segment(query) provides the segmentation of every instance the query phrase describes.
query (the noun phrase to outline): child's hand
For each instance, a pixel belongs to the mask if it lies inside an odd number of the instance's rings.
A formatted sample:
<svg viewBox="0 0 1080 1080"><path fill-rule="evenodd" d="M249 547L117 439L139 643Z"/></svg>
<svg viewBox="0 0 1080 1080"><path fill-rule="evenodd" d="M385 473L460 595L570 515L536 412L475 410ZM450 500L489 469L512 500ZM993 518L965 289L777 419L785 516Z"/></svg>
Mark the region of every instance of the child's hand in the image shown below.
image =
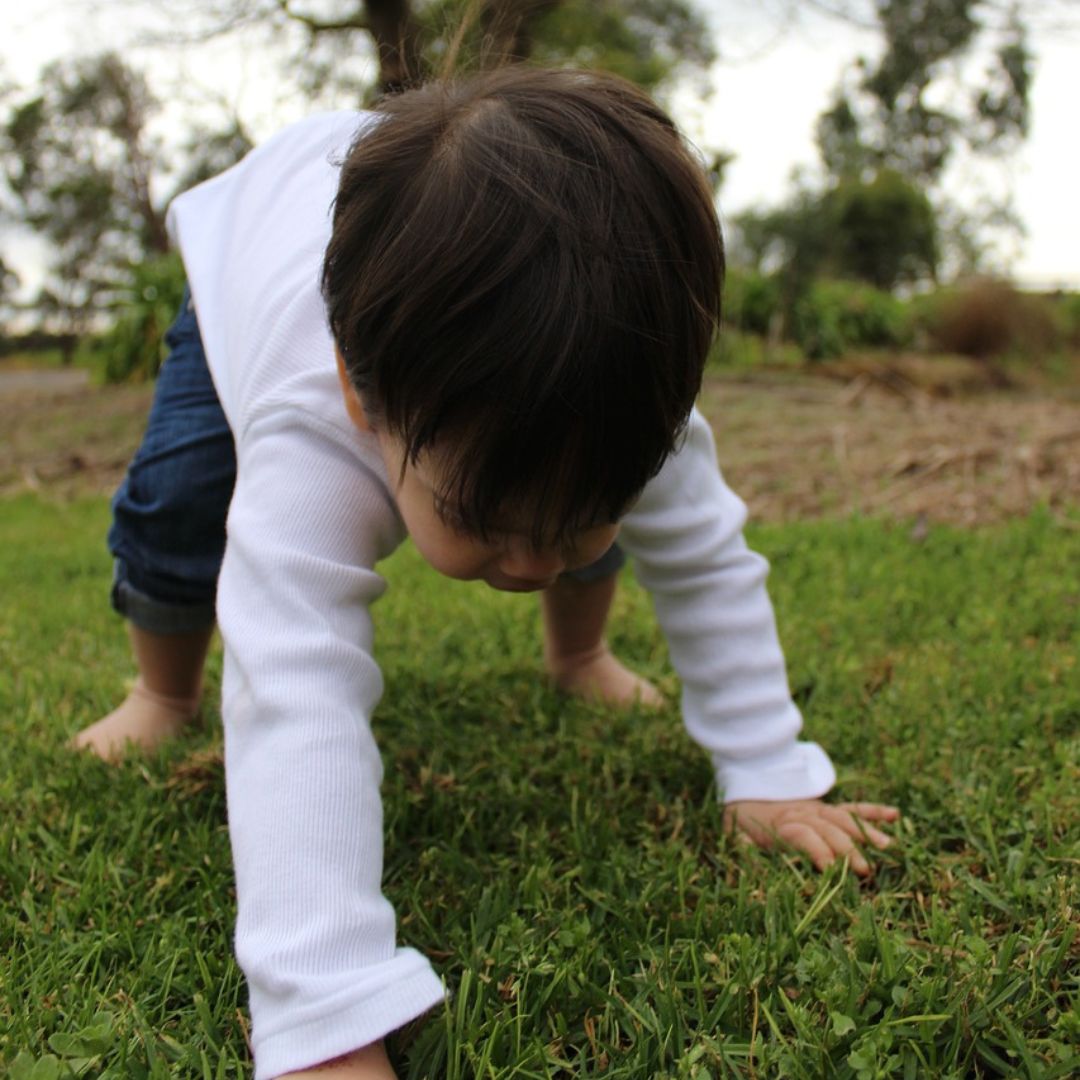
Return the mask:
<svg viewBox="0 0 1080 1080"><path fill-rule="evenodd" d="M277 1080L397 1080L396 1075L386 1055L382 1041L311 1068L283 1075Z"/></svg>
<svg viewBox="0 0 1080 1080"><path fill-rule="evenodd" d="M892 822L899 818L899 810L894 807L871 803L827 804L818 799L782 801L739 801L728 804L724 814L725 827L739 831L739 835L768 850L780 842L806 853L820 871L839 858L848 857L852 868L858 875L868 875L872 869L855 843L864 839L878 848L886 848L891 842L889 837L868 822Z"/></svg>

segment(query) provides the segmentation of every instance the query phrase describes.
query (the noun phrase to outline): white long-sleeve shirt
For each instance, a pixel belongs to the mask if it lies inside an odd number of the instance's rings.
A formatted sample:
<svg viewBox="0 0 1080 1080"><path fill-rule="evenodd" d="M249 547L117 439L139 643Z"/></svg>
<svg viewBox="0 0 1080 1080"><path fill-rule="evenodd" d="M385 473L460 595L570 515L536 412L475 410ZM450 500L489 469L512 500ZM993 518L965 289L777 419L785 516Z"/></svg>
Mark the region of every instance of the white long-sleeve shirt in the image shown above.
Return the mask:
<svg viewBox="0 0 1080 1080"><path fill-rule="evenodd" d="M394 913L382 893L381 763L370 725L383 683L372 654L371 605L385 587L374 567L405 535L376 443L348 420L318 284L341 161L361 126L377 122L372 114L346 112L315 116L283 131L224 174L177 198L168 222L185 263L212 376L235 439L238 466L216 603L225 652L223 699L227 800L238 897L235 952L249 982L257 1080L308 1066L370 1043L426 1011L443 997L442 984L420 953L396 946ZM767 563L743 543L744 506L722 481L708 424L695 411L685 440L624 520L620 537L653 601L683 688L683 713L689 734L711 754L726 800L798 798L822 795L835 781L830 760L816 744L796 741L802 720L791 698L765 582Z"/></svg>

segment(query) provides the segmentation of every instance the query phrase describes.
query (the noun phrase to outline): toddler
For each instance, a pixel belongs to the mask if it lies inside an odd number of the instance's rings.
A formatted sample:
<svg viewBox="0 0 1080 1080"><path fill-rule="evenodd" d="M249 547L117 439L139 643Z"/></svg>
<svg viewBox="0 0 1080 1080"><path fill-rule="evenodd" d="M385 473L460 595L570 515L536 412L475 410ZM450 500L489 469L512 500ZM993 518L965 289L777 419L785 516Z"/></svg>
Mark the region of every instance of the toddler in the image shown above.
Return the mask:
<svg viewBox="0 0 1080 1080"><path fill-rule="evenodd" d="M686 729L713 759L729 823L765 847L778 840L805 851L819 867L845 856L860 874L870 869L857 844L889 842L872 823L895 819L895 809L874 804L831 807L818 799L835 781L829 758L815 743L797 741L802 719L791 699L765 582L767 564L743 542L744 506L721 480L709 426L693 407L719 314L724 259L711 188L668 117L636 87L610 76L513 67L458 83L434 84L386 100L376 112L318 115L284 130L227 172L177 198L168 217L191 286L157 384L148 430L113 504L114 605L127 619L140 676L121 707L76 736L75 744L112 759L129 743L150 748L185 725L198 709L203 665L215 618L222 632L226 786L238 901L235 951L249 983L256 1076L393 1077L381 1038L438 1003L444 988L425 957L395 943L395 914L382 894L381 763L369 723L383 686L372 652L371 606L385 586L374 566L408 535L439 573L505 590L542 593L546 667L562 688L613 703L657 703L658 692L611 656L603 634L625 551L652 599L680 681Z"/></svg>

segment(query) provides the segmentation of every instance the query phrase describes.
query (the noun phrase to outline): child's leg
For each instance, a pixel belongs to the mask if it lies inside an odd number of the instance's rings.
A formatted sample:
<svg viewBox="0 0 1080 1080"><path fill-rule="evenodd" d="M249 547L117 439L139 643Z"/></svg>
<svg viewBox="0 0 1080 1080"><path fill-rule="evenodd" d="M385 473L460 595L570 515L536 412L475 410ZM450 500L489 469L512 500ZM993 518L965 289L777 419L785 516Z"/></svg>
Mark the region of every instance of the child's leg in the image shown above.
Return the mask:
<svg viewBox="0 0 1080 1080"><path fill-rule="evenodd" d="M544 591L542 602L545 632L545 660L547 668L558 686L566 692L611 704L626 706L638 703L651 707L663 705L664 698L653 685L628 669L613 656L604 639L604 632L617 584L617 574L610 573L604 576L577 578L565 574Z"/></svg>
<svg viewBox="0 0 1080 1080"><path fill-rule="evenodd" d="M203 666L214 627L181 634L156 634L128 623L129 634L140 675L128 696L116 710L79 732L71 741L72 748L89 749L106 760L114 760L122 755L128 742L147 751L179 733L197 714L201 697Z"/></svg>
<svg viewBox="0 0 1080 1080"><path fill-rule="evenodd" d="M165 338L171 350L160 372L145 436L113 501L113 521L108 546L117 560L112 596L113 607L127 618L139 676L130 694L118 708L77 735L71 745L90 749L104 758L117 758L128 741L149 749L180 730L198 712L203 667L214 624L214 594L225 543L225 522L235 477L235 457L231 434L210 377L194 312L187 302Z"/></svg>

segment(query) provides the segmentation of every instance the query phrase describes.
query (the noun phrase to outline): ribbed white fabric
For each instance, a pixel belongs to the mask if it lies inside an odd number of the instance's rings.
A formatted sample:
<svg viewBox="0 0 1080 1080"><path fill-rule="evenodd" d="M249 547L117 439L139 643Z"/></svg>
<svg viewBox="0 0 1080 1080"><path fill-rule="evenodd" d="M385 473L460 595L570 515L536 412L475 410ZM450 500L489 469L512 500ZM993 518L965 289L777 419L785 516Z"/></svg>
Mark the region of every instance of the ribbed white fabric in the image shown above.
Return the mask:
<svg viewBox="0 0 1080 1080"><path fill-rule="evenodd" d="M369 723L383 684L372 654L371 606L385 586L373 568L404 535L377 446L351 424L343 407L318 282L341 158L371 114L337 113L313 117L275 136L234 168L175 200L168 220L185 262L212 375L236 441L238 471L216 604L226 652L223 697L229 820L238 894L236 953L249 982L257 1080L318 1063L378 1039L438 1003L444 990L427 961L411 949L395 947L394 913L380 891L382 863L381 763ZM822 794L835 780L829 758L814 744L795 741L802 721L790 697L765 582L767 566L741 539L746 509L721 480L707 423L695 412L684 447L672 457L625 521L621 536L654 603L684 688L683 707L688 731L713 757L725 798L797 798Z"/></svg>
<svg viewBox="0 0 1080 1080"><path fill-rule="evenodd" d="M746 546L742 533L747 508L724 482L717 466L714 441L709 425L695 408L681 449L668 460L624 521L619 541L635 559L638 580L650 592L673 662L681 680L683 718L690 736L711 754L724 800L809 798L824 794L836 780L830 759L817 744L795 741L803 721L790 695L783 656L765 583L769 563Z"/></svg>

